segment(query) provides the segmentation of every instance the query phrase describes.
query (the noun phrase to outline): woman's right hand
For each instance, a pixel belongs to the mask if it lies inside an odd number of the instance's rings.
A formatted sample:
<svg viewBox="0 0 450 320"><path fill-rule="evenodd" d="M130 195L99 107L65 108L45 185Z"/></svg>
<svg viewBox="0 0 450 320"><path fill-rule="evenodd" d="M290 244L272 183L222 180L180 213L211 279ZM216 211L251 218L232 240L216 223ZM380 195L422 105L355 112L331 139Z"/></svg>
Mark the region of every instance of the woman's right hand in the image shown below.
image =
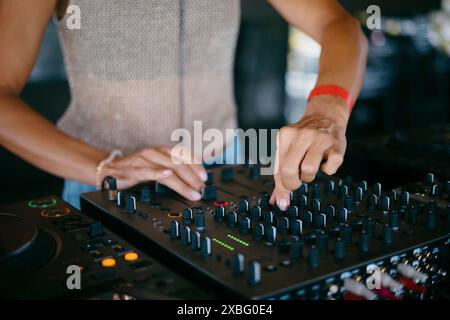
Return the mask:
<svg viewBox="0 0 450 320"><path fill-rule="evenodd" d="M117 180L118 189L123 189L128 188L143 182L152 181L157 181L175 191L189 200L196 201L201 199L201 190L207 178L207 173L204 167L200 164L196 164L195 161L188 161L180 158L179 161L173 161L171 154L172 148L168 147L157 147L153 148L147 148L139 152L116 159L103 167L102 176L114 176Z"/></svg>

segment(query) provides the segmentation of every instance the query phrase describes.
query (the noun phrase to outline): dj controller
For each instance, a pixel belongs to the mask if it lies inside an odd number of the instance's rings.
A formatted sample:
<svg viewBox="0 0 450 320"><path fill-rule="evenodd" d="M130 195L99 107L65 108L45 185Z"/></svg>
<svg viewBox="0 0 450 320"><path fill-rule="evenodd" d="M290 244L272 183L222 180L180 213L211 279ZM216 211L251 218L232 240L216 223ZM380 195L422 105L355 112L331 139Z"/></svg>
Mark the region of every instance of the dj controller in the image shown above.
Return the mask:
<svg viewBox="0 0 450 320"><path fill-rule="evenodd" d="M202 200L197 202L187 201L160 184L156 183L125 190L117 190L114 177L110 177L107 189L84 194L81 198L82 212L103 223L143 252L114 236L121 245L138 253L142 260L151 261L144 253L151 254L184 278L190 279L200 287L219 293L220 297L252 299L388 299L431 299L440 297L440 284L448 282L448 262L444 258L448 253L450 241L450 181L440 181L432 174L427 174L423 181L387 190L381 184L347 178L329 177L319 174L311 184L304 183L292 193L289 209L283 212L268 202L273 186L273 177L261 175L259 166L225 166L209 170L207 183L202 192ZM42 212L23 204L2 211L21 213L36 223L43 222L43 230L55 230L68 242L74 241L64 228L71 216L79 217L78 212L59 218L45 218ZM82 252L90 259L87 265L93 265L98 251L104 256L103 247ZM82 235L82 240L75 240L77 250L89 240L89 232L74 233ZM114 258L124 264L129 264L116 254L112 254ZM68 258L59 258L65 262L78 254L73 254Z"/></svg>
<svg viewBox="0 0 450 320"><path fill-rule="evenodd" d="M81 199L81 212L55 196L31 200L0 207L0 298L123 299L206 299L229 298L256 299L388 299L430 299L442 297L442 284L448 284L448 256L450 240L450 181L440 181L432 174L427 174L424 181L386 190L380 184L346 178L330 177L319 174L313 183L304 183L292 193L289 209L283 212L269 203L269 193L274 188L272 176L262 176L258 166L225 166L209 170L208 180L202 192L202 201L189 202L158 183L143 185L127 190L117 190L114 177L108 177L107 189L84 194Z"/></svg>
<svg viewBox="0 0 450 320"><path fill-rule="evenodd" d="M48 299L52 298L125 300L130 299L188 299L197 298L206 299L212 296L171 271L106 228L100 223L87 217L55 196L0 207L0 299Z"/></svg>

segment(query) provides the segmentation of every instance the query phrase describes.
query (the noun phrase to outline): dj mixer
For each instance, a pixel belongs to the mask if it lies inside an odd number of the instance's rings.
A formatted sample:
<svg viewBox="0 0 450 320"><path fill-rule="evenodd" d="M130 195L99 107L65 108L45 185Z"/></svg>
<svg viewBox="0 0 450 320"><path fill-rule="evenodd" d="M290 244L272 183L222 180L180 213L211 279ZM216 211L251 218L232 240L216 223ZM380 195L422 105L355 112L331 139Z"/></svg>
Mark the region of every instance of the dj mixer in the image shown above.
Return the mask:
<svg viewBox="0 0 450 320"><path fill-rule="evenodd" d="M158 183L144 185L128 190L117 190L114 177L109 177L109 189L84 194L81 199L82 211L103 222L142 250L149 250L175 269L204 287L219 289L223 297L237 297L251 299L429 299L439 297L439 284L447 279L448 264L442 261L441 254L448 251L450 240L450 181L439 181L429 173L422 182L387 190L379 183L369 183L347 177L342 179L319 174L313 183L304 183L292 193L289 209L283 212L268 202L274 186L272 176L262 176L259 166L225 166L209 170L207 183L202 192L202 201L189 202Z"/></svg>
<svg viewBox="0 0 450 320"><path fill-rule="evenodd" d="M177 275L103 226L102 224L87 217L57 197L52 196L13 204L0 208L0 299L47 299L51 298L86 299L115 299L119 300L134 299L168 299L211 298L210 294Z"/></svg>

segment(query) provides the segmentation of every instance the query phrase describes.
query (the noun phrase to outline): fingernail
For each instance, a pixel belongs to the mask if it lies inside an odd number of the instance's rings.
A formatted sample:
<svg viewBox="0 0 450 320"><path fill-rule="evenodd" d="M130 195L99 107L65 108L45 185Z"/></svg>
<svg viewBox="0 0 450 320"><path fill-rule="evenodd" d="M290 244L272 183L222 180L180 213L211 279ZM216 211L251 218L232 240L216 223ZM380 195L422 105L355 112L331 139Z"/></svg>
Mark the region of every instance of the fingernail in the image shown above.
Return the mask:
<svg viewBox="0 0 450 320"><path fill-rule="evenodd" d="M279 208L283 211L287 210L288 202L286 199L280 199L278 202L278 204Z"/></svg>
<svg viewBox="0 0 450 320"><path fill-rule="evenodd" d="M205 182L207 181L208 177L206 172L202 171L199 173L199 174L202 181Z"/></svg>
<svg viewBox="0 0 450 320"><path fill-rule="evenodd" d="M200 193L193 191L191 192L190 192L189 196L190 200L195 201L197 201L201 199L201 197Z"/></svg>
<svg viewBox="0 0 450 320"><path fill-rule="evenodd" d="M172 171L168 169L161 172L162 177L163 176L166 177L171 175L172 173Z"/></svg>

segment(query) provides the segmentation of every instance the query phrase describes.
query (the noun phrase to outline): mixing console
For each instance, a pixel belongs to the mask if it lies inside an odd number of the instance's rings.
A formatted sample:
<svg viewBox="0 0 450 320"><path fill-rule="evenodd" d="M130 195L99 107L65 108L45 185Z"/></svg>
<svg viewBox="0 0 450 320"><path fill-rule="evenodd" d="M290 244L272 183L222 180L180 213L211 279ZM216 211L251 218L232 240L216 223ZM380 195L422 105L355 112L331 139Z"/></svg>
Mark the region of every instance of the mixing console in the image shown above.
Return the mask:
<svg viewBox="0 0 450 320"><path fill-rule="evenodd" d="M131 236L141 248L152 248L183 267L187 274L197 274L210 285L215 284L231 295L255 299L269 298L278 299L422 299L435 297L437 285L448 273L438 262L439 253L449 246L450 208L448 201L450 182L437 182L433 174L427 175L424 182L386 191L379 182L369 185L366 181L354 181L349 177L342 179L318 175L313 183L301 185L299 189L291 193L291 206L284 212L269 204L269 192L274 189L272 176L261 176L258 166L238 166L212 169L201 201L190 202L176 195L158 183L129 190L118 191L111 176L111 189L82 195L82 210L102 220L121 234Z"/></svg>

